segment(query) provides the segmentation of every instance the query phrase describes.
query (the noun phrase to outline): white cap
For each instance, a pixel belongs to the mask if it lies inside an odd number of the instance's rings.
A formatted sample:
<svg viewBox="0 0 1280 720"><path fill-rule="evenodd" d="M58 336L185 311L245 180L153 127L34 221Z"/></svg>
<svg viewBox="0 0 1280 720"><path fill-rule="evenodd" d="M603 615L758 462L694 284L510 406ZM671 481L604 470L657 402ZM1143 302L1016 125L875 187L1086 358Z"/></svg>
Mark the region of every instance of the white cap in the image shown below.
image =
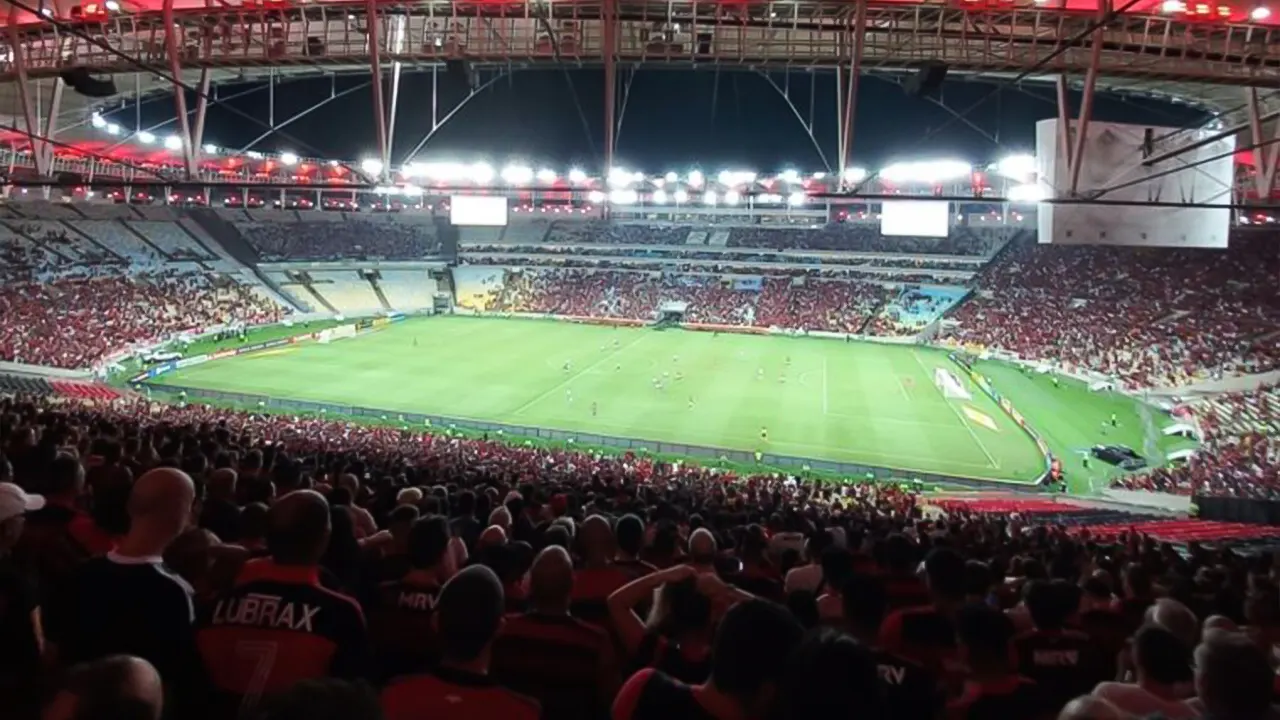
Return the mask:
<svg viewBox="0 0 1280 720"><path fill-rule="evenodd" d="M45 498L40 495L26 493L18 485L11 483L0 483L0 522L2 522L30 511L38 510L45 506Z"/></svg>

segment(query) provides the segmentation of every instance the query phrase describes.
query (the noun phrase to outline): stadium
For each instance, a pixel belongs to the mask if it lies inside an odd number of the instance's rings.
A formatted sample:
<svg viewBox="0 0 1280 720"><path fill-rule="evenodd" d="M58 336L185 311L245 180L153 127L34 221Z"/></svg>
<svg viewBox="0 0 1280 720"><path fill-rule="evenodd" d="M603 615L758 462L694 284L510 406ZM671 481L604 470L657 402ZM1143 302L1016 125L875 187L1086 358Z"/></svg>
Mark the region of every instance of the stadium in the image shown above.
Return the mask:
<svg viewBox="0 0 1280 720"><path fill-rule="evenodd" d="M1280 253L1275 206L1280 134L1276 21L1266 4L993 0L713 3L410 3L268 0L250 2L10 0L0 61L0 585L0 695L17 717L455 718L812 717L821 712L873 718L1259 718L1275 712L1279 610Z"/></svg>

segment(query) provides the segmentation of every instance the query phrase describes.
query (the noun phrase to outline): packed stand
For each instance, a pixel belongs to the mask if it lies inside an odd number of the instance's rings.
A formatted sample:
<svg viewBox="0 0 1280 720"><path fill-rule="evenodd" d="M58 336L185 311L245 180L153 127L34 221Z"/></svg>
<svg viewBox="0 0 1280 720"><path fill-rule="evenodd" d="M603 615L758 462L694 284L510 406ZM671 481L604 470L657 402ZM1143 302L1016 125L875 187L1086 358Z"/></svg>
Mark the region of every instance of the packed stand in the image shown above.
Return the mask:
<svg viewBox="0 0 1280 720"><path fill-rule="evenodd" d="M242 236L257 249L264 261L316 261L366 257L393 260L412 260L435 256L440 253L440 244L431 225L412 222L379 222L352 219L342 222L307 221L235 223Z"/></svg>
<svg viewBox="0 0 1280 720"><path fill-rule="evenodd" d="M590 220L586 221L556 221L551 223L549 230L542 239L543 243L617 244L622 245L684 245L694 228L687 226L632 224L613 223L602 221Z"/></svg>
<svg viewBox="0 0 1280 720"><path fill-rule="evenodd" d="M1124 489L1157 491L1166 493L1259 498L1273 500L1280 499L1280 416L1280 390L1275 386L1265 386L1251 391L1228 393L1216 396L1195 408L1204 440L1196 454L1183 463L1145 473L1125 476L1114 481L1113 486Z"/></svg>
<svg viewBox="0 0 1280 720"><path fill-rule="evenodd" d="M1275 661L1270 649L1280 635L1280 597L1272 555L1252 557L1191 545L1184 554L1133 531L1105 541L1023 517L931 508L912 493L887 485L826 485L769 475L748 476L631 456L602 456L324 420L120 401L111 406L0 400L0 618L6 631L0 675L8 718L152 718L382 719L685 718L949 718L1019 720L1146 717L1245 720L1274 717Z"/></svg>
<svg viewBox="0 0 1280 720"><path fill-rule="evenodd" d="M761 226L731 228L727 246L742 248L771 248L779 250L793 249L854 252L872 252L938 255L990 256L998 250L1002 241L993 237L977 235L964 228L954 228L951 234L944 238L884 236L876 225L867 223L836 223L814 228L788 228Z"/></svg>
<svg viewBox="0 0 1280 720"><path fill-rule="evenodd" d="M283 318L284 309L237 284L215 289L210 279L202 274L168 274L64 278L45 283L32 282L8 285L0 290L0 360L79 370L93 367L107 356L136 344L158 341L175 333L197 331L209 326L235 322L250 324L273 322Z"/></svg>
<svg viewBox="0 0 1280 720"><path fill-rule="evenodd" d="M979 293L953 315L960 324L953 337L958 341L1011 352L1024 358L1049 361L1118 378L1128 387L1177 386L1205 378L1262 372L1280 366L1280 294L1275 293L1275 278L1280 275L1280 246L1270 237L1252 236L1232 237L1230 250L1179 250L1160 248L1040 245L1029 241L1009 250L982 274Z"/></svg>

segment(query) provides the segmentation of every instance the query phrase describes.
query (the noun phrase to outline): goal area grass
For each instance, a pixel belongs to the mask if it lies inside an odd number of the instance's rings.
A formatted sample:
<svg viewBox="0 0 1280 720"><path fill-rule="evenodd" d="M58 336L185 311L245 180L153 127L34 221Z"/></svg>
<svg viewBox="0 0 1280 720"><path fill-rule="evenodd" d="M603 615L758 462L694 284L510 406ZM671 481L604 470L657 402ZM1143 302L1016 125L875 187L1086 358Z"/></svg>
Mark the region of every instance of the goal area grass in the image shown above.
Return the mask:
<svg viewBox="0 0 1280 720"><path fill-rule="evenodd" d="M1023 483L1034 482L1045 469L1036 443L939 348L796 337L610 327L544 320L442 316L414 318L354 337L326 343L306 342L195 365L156 378L163 385L380 409L390 413L417 413L566 431L891 468L908 477L914 472ZM1129 445L1158 466L1177 441L1159 435L1160 414L1119 393L1093 393L1075 380L1053 381L1002 362L981 361L975 366L1024 416L1062 461L1073 492L1100 488L1116 470L1096 460L1083 467L1083 452L1096 443Z"/></svg>

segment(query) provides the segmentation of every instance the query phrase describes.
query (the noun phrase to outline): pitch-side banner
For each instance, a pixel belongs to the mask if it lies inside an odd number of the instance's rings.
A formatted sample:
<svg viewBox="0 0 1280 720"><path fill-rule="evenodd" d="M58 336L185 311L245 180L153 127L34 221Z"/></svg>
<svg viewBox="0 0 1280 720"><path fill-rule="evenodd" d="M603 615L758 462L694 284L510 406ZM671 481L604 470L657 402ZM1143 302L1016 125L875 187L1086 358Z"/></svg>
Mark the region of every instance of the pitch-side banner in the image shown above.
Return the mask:
<svg viewBox="0 0 1280 720"><path fill-rule="evenodd" d="M1165 160L1161 156L1204 140L1215 131L1111 123L1091 122L1083 148L1076 196L1137 204L1127 205L1041 203L1037 211L1040 243L1225 248L1231 220L1229 209L1199 205L1229 205L1232 201L1234 137L1220 138ZM1062 199L1069 197L1071 178L1057 119L1046 119L1036 123L1038 180L1045 197ZM1073 120L1070 142L1075 143Z"/></svg>

